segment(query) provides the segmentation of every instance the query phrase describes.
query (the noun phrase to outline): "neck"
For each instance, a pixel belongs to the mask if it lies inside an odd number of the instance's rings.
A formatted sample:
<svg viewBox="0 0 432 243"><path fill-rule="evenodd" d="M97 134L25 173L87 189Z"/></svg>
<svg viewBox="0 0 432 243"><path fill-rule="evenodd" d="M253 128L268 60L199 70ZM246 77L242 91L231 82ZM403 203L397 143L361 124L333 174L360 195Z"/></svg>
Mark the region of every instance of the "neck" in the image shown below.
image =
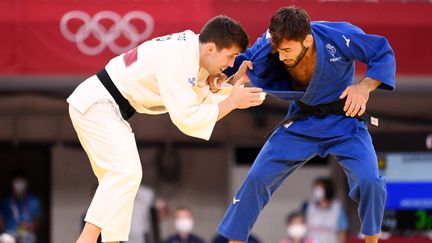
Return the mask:
<svg viewBox="0 0 432 243"><path fill-rule="evenodd" d="M312 59L313 61L316 55L316 53L315 44L313 43L310 48L309 47L305 54L304 58L301 60L299 64L303 65L304 64L311 62Z"/></svg>
<svg viewBox="0 0 432 243"><path fill-rule="evenodd" d="M25 193L15 194L17 193L13 194L16 199L23 199L25 197Z"/></svg>
<svg viewBox="0 0 432 243"><path fill-rule="evenodd" d="M199 46L199 64L200 68L204 68L204 64L203 62L205 54L204 45L200 43Z"/></svg>
<svg viewBox="0 0 432 243"><path fill-rule="evenodd" d="M294 239L290 238L290 242L293 243L302 243L302 239Z"/></svg>
<svg viewBox="0 0 432 243"><path fill-rule="evenodd" d="M187 239L189 236L189 234L185 233L178 233L181 239Z"/></svg>
<svg viewBox="0 0 432 243"><path fill-rule="evenodd" d="M330 202L327 200L321 200L319 203L320 207L324 208L328 208L330 206Z"/></svg>

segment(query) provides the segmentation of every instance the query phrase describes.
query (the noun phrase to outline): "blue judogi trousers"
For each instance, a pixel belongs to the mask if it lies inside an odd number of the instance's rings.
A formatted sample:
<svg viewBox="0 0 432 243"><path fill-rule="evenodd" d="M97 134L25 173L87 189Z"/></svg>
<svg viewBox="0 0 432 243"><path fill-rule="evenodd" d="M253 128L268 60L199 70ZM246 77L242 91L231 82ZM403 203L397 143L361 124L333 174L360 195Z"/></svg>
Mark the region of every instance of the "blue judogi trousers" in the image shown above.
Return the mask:
<svg viewBox="0 0 432 243"><path fill-rule="evenodd" d="M294 133L283 127L278 128L266 142L256 159L241 187L217 229L218 233L229 239L247 242L249 234L261 211L268 202L274 192L293 171L303 165L308 160L317 155L324 157L329 154L335 156L347 175L349 186L349 197L358 203L358 211L361 222L361 232L366 235L373 235L380 232L383 217L386 198L386 191L384 178L379 175L377 159L370 135L365 126L361 126L353 134L324 138L306 136Z"/></svg>

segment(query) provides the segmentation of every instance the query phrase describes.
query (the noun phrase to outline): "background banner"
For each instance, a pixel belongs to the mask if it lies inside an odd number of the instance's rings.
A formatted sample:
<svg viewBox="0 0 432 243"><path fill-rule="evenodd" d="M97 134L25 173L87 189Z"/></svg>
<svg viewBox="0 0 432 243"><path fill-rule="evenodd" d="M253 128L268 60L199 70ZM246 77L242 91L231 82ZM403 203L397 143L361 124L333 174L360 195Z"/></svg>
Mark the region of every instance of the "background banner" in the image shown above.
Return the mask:
<svg viewBox="0 0 432 243"><path fill-rule="evenodd" d="M419 75L432 75L432 49L429 42L432 38L432 4L428 2L402 1L326 1L312 0L306 1L252 0L84 0L3 0L0 3L0 28L1 32L0 45L0 74L80 75L94 73L107 63L111 57L122 53L144 41L158 36L190 29L198 33L207 20L218 14L225 14L241 22L249 34L252 44L265 30L274 11L281 7L294 4L306 9L313 20L348 21L359 26L369 33L387 36L396 54L398 74ZM348 14L346 9L356 9Z"/></svg>

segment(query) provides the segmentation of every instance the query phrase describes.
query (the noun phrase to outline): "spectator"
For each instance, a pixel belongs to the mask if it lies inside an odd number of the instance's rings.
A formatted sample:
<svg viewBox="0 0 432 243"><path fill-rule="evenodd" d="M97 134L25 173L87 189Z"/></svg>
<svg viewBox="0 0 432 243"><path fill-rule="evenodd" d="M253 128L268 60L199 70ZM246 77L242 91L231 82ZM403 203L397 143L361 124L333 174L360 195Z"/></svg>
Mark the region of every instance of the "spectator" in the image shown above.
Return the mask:
<svg viewBox="0 0 432 243"><path fill-rule="evenodd" d="M169 239L164 242L167 243L204 243L204 242L201 238L197 236L192 233L194 222L193 216L191 210L185 207L179 207L175 212L174 221L176 230L176 234L168 238Z"/></svg>
<svg viewBox="0 0 432 243"><path fill-rule="evenodd" d="M154 242L152 239L154 238L152 232L151 210L155 200L154 190L141 184L138 190L137 194L135 198L133 211L132 216L131 226L128 243L145 243Z"/></svg>
<svg viewBox="0 0 432 243"><path fill-rule="evenodd" d="M313 191L312 200L311 200L305 204L304 208L306 223L308 231L308 235L316 239L321 243L347 243L347 235L348 221L346 213L341 203L335 199L335 190L332 181L328 178L317 178L313 185Z"/></svg>
<svg viewBox="0 0 432 243"><path fill-rule="evenodd" d="M226 238L221 235L218 234L213 238L212 243L227 243L229 242L227 238ZM260 241L252 234L250 234L249 238L248 243L260 243Z"/></svg>
<svg viewBox="0 0 432 243"><path fill-rule="evenodd" d="M310 237L307 237L307 228L305 224L305 220L303 214L299 212L294 212L290 214L289 214L286 221L286 225L287 237L281 240L280 243L317 243L319 242L315 240Z"/></svg>
<svg viewBox="0 0 432 243"><path fill-rule="evenodd" d="M34 195L27 192L28 181L27 177L23 171L15 171L12 176L11 185L12 189L12 193L1 200L0 205L0 218L3 222L5 232L14 236L19 243L36 243L36 232L40 221L41 215L40 200Z"/></svg>

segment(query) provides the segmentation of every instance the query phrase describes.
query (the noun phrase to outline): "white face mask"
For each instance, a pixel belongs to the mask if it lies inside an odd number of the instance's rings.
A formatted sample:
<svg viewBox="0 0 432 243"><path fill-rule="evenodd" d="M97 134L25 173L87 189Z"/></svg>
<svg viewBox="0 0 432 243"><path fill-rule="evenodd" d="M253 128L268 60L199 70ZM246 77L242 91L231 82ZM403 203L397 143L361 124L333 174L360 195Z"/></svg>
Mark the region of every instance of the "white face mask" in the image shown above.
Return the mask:
<svg viewBox="0 0 432 243"><path fill-rule="evenodd" d="M175 221L175 227L179 233L182 233L187 234L191 232L193 228L194 224L193 220L189 218L180 218Z"/></svg>
<svg viewBox="0 0 432 243"><path fill-rule="evenodd" d="M287 229L287 233L288 237L292 238L293 239L301 239L305 237L306 233L307 230L305 225L301 224L296 224L289 226Z"/></svg>
<svg viewBox="0 0 432 243"><path fill-rule="evenodd" d="M21 194L25 193L25 192L27 188L27 182L25 180L21 179L18 179L14 180L12 184L13 190L16 194Z"/></svg>
<svg viewBox="0 0 432 243"><path fill-rule="evenodd" d="M323 199L325 195L325 193L324 188L320 187L315 187L313 191L313 195L312 196L314 200L319 201Z"/></svg>
<svg viewBox="0 0 432 243"><path fill-rule="evenodd" d="M0 242L5 243L14 243L16 242L14 237L8 234L4 233L5 234L0 234Z"/></svg>

